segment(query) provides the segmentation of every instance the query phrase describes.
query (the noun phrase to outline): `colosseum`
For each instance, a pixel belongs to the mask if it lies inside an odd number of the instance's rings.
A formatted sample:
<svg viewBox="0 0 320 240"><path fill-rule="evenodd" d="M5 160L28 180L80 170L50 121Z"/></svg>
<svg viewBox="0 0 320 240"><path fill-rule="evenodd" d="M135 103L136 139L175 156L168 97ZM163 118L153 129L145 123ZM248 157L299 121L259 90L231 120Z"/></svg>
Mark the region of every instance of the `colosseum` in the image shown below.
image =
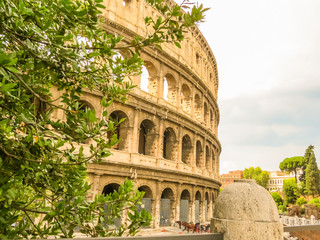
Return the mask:
<svg viewBox="0 0 320 240"><path fill-rule="evenodd" d="M151 212L155 220L151 227L168 226L179 220L191 222L205 222L209 220L213 213L214 202L219 192L220 184L218 180L219 172L219 157L221 150L221 146L217 136L217 130L219 122L219 111L217 103L218 79L216 60L206 40L197 27L186 33L186 39L181 45L181 50L172 44L163 44L163 51L153 48L145 48L141 55L145 63L141 76L132 78L133 83L138 86L128 94L128 100L125 104L114 102L108 111L111 117L115 119L125 118L118 129L116 134L123 140L111 150L112 156L107 158L100 164L92 164L89 168L89 179L92 184L93 194L109 193L116 189L127 178L133 179L138 189L145 192L143 208ZM106 21L103 27L109 33L117 33L130 41L134 35L146 36L146 28L143 20L143 16L157 16L157 12L142 0L114 0L107 3L104 13ZM88 94L83 98L84 102L94 109L98 115L102 115L102 111L99 101L101 96L93 94ZM174 4L172 0L168 0L169 4Z"/></svg>

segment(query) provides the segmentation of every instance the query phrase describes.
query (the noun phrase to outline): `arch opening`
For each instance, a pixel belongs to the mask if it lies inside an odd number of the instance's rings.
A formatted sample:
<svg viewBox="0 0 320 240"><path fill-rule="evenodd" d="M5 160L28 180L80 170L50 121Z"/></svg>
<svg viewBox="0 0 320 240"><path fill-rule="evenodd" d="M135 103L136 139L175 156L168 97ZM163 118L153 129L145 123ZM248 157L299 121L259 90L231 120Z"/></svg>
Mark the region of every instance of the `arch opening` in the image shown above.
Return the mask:
<svg viewBox="0 0 320 240"><path fill-rule="evenodd" d="M164 78L164 90L163 95L164 99L168 101L172 104L175 104L177 99L177 94L176 81L172 75L170 74L166 74Z"/></svg>
<svg viewBox="0 0 320 240"><path fill-rule="evenodd" d="M150 213L154 212L153 211L153 200L152 202L153 196L152 191L149 186L144 185L142 186L141 186L137 189L141 192L143 192L145 193L142 199L142 205L138 207L138 211L142 211L140 210L144 209Z"/></svg>
<svg viewBox="0 0 320 240"><path fill-rule="evenodd" d="M160 226L171 226L171 222L175 221L174 220L174 203L173 205L174 200L174 196L173 192L171 188L167 188L165 189L164 189L161 195L160 204Z"/></svg>
<svg viewBox="0 0 320 240"><path fill-rule="evenodd" d="M158 92L158 81L156 68L154 66L151 62L146 61L144 66L142 66L141 71L142 73L140 79L140 89L151 94L156 96Z"/></svg>
<svg viewBox="0 0 320 240"><path fill-rule="evenodd" d="M215 163L216 165L215 159L215 155L213 149L211 153L212 165L212 172L215 173L216 168Z"/></svg>
<svg viewBox="0 0 320 240"><path fill-rule="evenodd" d="M205 101L204 106L203 118L205 123L207 126L208 124L209 116L208 118L209 113L207 104Z"/></svg>
<svg viewBox="0 0 320 240"><path fill-rule="evenodd" d="M182 191L180 201L180 221L184 221L189 222L190 217L191 213L190 211L191 207L191 200L190 202L191 197L189 191L185 189L185 190Z"/></svg>
<svg viewBox="0 0 320 240"><path fill-rule="evenodd" d="M148 86L149 84L149 72L145 66L142 66L141 72L142 71L141 75L140 86L141 90L146 91L144 92L149 92Z"/></svg>
<svg viewBox="0 0 320 240"><path fill-rule="evenodd" d="M119 228L121 225L121 217L119 218L114 218L111 213L112 213L112 205L105 204L103 207L106 215L106 221L110 223L110 225L113 225L117 228ZM103 188L102 194L106 195L113 194L113 192L118 191L120 186L119 184L115 183L111 183L107 185ZM110 219L111 217L111 222L109 221ZM113 220L113 224L112 223Z"/></svg>
<svg viewBox="0 0 320 240"><path fill-rule="evenodd" d="M195 222L198 223L200 222L202 213L201 195L202 194L198 191L196 192L195 201Z"/></svg>
<svg viewBox="0 0 320 240"><path fill-rule="evenodd" d="M201 121L201 117L202 119L201 115L202 109L200 96L197 94L196 93L195 98L194 114L194 115L197 120L200 121Z"/></svg>
<svg viewBox="0 0 320 240"><path fill-rule="evenodd" d="M196 165L197 167L201 167L201 161L203 157L203 151L201 142L198 140L196 143Z"/></svg>
<svg viewBox="0 0 320 240"><path fill-rule="evenodd" d="M164 133L163 140L163 158L170 160L176 160L176 156L177 146L176 136L174 130L171 128L167 128Z"/></svg>
<svg viewBox="0 0 320 240"><path fill-rule="evenodd" d="M184 163L190 165L191 163L192 152L192 148L191 137L190 139L189 135L184 135L182 139L182 144L181 161Z"/></svg>
<svg viewBox="0 0 320 240"><path fill-rule="evenodd" d="M208 171L212 170L210 168L210 151L208 146L206 146L205 150L206 148L206 150L205 154L206 158L205 166Z"/></svg>
<svg viewBox="0 0 320 240"><path fill-rule="evenodd" d="M108 131L108 139L110 139L115 138L120 140L121 141L111 147L114 149L121 150L128 150L129 145L128 141L129 137L129 121L127 115L123 111L117 110L111 113L109 117L110 120L114 121L115 125L115 127L114 131Z"/></svg>
<svg viewBox="0 0 320 240"><path fill-rule="evenodd" d="M205 203L205 208L204 213L205 217L204 215L206 221L211 220L207 217L209 216L208 212L209 214L209 195L207 191L205 194L205 201L204 205Z"/></svg>
<svg viewBox="0 0 320 240"><path fill-rule="evenodd" d="M191 92L189 87L187 86L189 85L183 84L182 86L180 96L181 94L181 105L183 110L189 113L191 113Z"/></svg>
<svg viewBox="0 0 320 240"><path fill-rule="evenodd" d="M89 102L84 100L80 100L77 104L76 102L75 110L80 112L82 119L80 119L80 123L83 128L83 132L85 132L81 134L76 131L72 130L71 135L79 139L81 138L81 143L89 144L91 142L91 138L90 138L88 133L95 127L93 123L97 120L96 115L96 113L94 108ZM89 136L86 138L84 137ZM77 128L77 126L74 127ZM85 134L87 135L82 135Z"/></svg>
<svg viewBox="0 0 320 240"><path fill-rule="evenodd" d="M141 154L146 155L155 156L155 148L156 150L155 143L156 137L157 135L155 133L155 124L151 121L147 119L144 119L140 125L139 136L139 145L138 152Z"/></svg>
<svg viewBox="0 0 320 240"><path fill-rule="evenodd" d="M214 129L214 118L212 108L210 111L210 121L209 125L212 130Z"/></svg>

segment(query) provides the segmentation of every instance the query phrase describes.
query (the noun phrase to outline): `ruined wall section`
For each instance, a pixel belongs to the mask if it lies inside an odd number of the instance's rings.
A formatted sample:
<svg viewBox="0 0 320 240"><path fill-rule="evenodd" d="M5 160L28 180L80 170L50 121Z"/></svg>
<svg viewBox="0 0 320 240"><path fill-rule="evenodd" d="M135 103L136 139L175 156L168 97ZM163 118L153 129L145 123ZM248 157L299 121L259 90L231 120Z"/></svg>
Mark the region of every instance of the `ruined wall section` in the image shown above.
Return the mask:
<svg viewBox="0 0 320 240"><path fill-rule="evenodd" d="M219 84L217 67L215 58L206 40L197 27L195 27L186 34L185 39L187 40L181 43L181 50L172 44L163 44L163 50L183 65L192 70L192 71L201 82L205 84L206 88L209 89L215 99L217 99L218 85ZM107 19L107 23L113 22L122 26L128 30L142 37L145 37L152 33L152 29L146 28L144 21L144 16L152 16L154 19L161 15L143 0L125 0L109 1L105 0L106 9L104 11L103 16ZM168 0L169 3L174 4L174 1Z"/></svg>
<svg viewBox="0 0 320 240"><path fill-rule="evenodd" d="M177 220L206 222L212 217L215 200L219 192L220 184L218 179L219 173L219 158L221 151L221 145L218 139L219 109L217 104L218 76L216 62L208 44L196 26L187 33L186 39L181 45L180 49L171 44L163 44L163 51L152 47L142 49L141 57L145 63L142 69L142 75L127 80L138 86L128 93L127 103L114 102L108 108L109 117L113 119L125 119L118 128L117 134L121 141L110 150L113 155L104 159L101 164L90 164L88 177L92 187L91 197L105 192L105 189L115 189L127 178L133 179L140 190L145 191L149 209L155 219L152 227L167 226L172 225ZM106 20L102 27L106 32L123 36L128 43L135 35L146 36L147 32L143 20L143 16L152 16L156 17L158 13L143 0L105 0L106 9L104 13ZM94 109L98 118L102 118L103 108L98 104L103 96L98 92L83 95L83 102ZM169 210L165 210L166 204L170 205ZM171 0L167 0L171 4L175 3Z"/></svg>

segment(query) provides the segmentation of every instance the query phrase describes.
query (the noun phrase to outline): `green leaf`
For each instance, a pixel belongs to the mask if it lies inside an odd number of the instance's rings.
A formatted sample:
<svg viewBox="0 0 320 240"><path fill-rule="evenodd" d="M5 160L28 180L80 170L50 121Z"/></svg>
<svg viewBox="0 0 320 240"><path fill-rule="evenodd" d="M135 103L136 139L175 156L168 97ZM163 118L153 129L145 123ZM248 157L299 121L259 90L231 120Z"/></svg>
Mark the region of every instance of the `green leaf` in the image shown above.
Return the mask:
<svg viewBox="0 0 320 240"><path fill-rule="evenodd" d="M181 46L179 42L174 42L175 45L179 48L181 48Z"/></svg>

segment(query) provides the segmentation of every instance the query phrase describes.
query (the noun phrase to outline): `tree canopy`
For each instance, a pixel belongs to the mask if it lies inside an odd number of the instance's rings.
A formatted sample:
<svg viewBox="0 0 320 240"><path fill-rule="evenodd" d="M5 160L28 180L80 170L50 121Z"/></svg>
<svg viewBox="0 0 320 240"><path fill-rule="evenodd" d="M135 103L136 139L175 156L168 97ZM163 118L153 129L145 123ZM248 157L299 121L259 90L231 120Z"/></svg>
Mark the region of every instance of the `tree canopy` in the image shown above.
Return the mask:
<svg viewBox="0 0 320 240"><path fill-rule="evenodd" d="M255 179L257 183L258 184L265 188L266 188L268 183L269 177L269 173L266 171L262 171L260 167L253 168L255 167L251 167L249 168L244 170L243 175L245 179Z"/></svg>
<svg viewBox="0 0 320 240"><path fill-rule="evenodd" d="M309 145L305 152L305 153L301 166L302 173L299 179L300 181L304 183L306 182L305 175L306 173L305 172L308 164L310 160L311 156L314 152L314 147L313 145Z"/></svg>
<svg viewBox="0 0 320 240"><path fill-rule="evenodd" d="M135 190L132 181L127 181L115 192L106 196L100 195L91 201L85 198L90 188L87 179L87 163L100 163L102 159L110 155L109 148L118 142L116 134L109 138L105 136L114 131L118 123L107 118L108 114L106 108L114 101L126 101L126 95L134 86L124 79L141 73L142 60L139 56L143 47L152 45L160 49L163 42L172 42L179 48L187 28L202 20L205 10L201 5L186 12L180 10L188 6L185 2L180 6L168 6L164 0L145 0L160 13L161 17L144 16L145 23L154 30L145 38L137 36L131 40L103 31L100 26L104 20L101 15L103 8L103 0L8 0L0 2L0 191L0 238L45 238L56 235L64 237L73 237L75 228L90 236L120 236L125 232L133 236L140 227L150 224L151 216L144 211L138 211L137 207L144 193ZM82 94L97 90L102 96L100 104L104 109L102 118L98 118L93 110L85 106L82 101ZM129 209L126 223L116 230L110 228L114 219L118 217L123 209ZM120 50L128 53L124 58L116 57ZM86 150L83 143L89 139L91 143ZM52 95L52 88L59 94ZM107 215L104 209L106 205L109 210Z"/></svg>
<svg viewBox="0 0 320 240"><path fill-rule="evenodd" d="M295 203L298 197L298 190L297 185L294 178L290 179L288 179L284 180L283 185L283 190L285 197L286 202L289 204L291 204Z"/></svg>
<svg viewBox="0 0 320 240"><path fill-rule="evenodd" d="M305 175L306 181L306 189L307 193L314 196L318 194L319 194L320 186L320 173L317 164L316 160L315 155L316 154L312 153L309 160L306 170L306 177Z"/></svg>
<svg viewBox="0 0 320 240"><path fill-rule="evenodd" d="M300 156L296 156L296 157L287 158L285 159L281 162L279 167L281 171L285 171L291 173L289 172L294 172L295 176L295 180L297 183L297 170L301 168L304 164L304 157Z"/></svg>
<svg viewBox="0 0 320 240"><path fill-rule="evenodd" d="M282 205L283 205L283 200L281 194L278 192L272 192L271 195L273 198L277 206L278 207Z"/></svg>

